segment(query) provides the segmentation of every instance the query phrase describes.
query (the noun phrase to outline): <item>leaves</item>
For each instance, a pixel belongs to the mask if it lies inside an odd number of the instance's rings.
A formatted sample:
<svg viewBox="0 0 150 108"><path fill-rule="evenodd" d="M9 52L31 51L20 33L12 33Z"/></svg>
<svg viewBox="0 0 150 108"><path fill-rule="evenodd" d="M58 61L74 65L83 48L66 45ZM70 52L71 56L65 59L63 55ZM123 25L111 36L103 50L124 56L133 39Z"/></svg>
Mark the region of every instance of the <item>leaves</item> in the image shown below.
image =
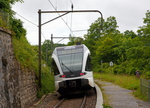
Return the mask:
<svg viewBox="0 0 150 108"><path fill-rule="evenodd" d="M117 23L116 18L112 16L107 18L103 23L103 30L100 32L101 19L99 18L93 23L92 23L88 32L84 37L85 38L84 42L90 50L92 53L92 62L94 71L107 72L111 72L110 65L109 67L109 62L112 61L114 62L114 73L119 73L134 74L136 70L140 70L143 75L150 78L149 75L150 67L149 69L150 59L150 11L147 11L146 16L144 19L144 25L139 28L139 30L137 30L137 35L134 31L130 30L126 30L123 34L117 29L118 27ZM103 61L103 63L100 62Z"/></svg>

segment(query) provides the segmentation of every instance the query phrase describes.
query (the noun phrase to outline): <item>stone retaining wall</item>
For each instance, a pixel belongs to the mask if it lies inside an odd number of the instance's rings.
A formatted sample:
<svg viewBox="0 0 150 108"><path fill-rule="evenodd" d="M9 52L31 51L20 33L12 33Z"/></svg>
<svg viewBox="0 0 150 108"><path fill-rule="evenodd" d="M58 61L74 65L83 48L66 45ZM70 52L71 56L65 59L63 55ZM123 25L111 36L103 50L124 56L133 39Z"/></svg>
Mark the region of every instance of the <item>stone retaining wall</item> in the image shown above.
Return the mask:
<svg viewBox="0 0 150 108"><path fill-rule="evenodd" d="M33 102L37 100L36 93L37 95L37 86L35 82L35 73L32 71L26 68L20 66L20 65L15 58L13 50L12 40L11 33L8 31L4 31L4 30L0 28L0 108L28 108Z"/></svg>

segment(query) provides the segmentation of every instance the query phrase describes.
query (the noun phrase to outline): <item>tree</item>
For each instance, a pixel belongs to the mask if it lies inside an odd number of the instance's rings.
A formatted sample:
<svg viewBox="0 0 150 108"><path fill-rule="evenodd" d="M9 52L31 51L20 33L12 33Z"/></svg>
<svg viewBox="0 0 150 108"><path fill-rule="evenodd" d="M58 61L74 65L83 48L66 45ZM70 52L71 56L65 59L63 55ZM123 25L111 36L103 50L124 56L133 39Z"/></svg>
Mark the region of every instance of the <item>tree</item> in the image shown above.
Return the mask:
<svg viewBox="0 0 150 108"><path fill-rule="evenodd" d="M146 25L141 26L139 30L136 32L138 32L138 36L149 36L150 38L150 13L149 9L146 13L146 18L145 16L143 23Z"/></svg>
<svg viewBox="0 0 150 108"><path fill-rule="evenodd" d="M44 60L45 62L47 62L48 65L49 67L51 65L51 55L52 55L53 51L55 49L55 47L65 46L64 44L57 44L57 43L53 43L53 44L51 44L51 41L50 40L45 40L44 43L42 44L42 60ZM52 46L51 46L52 45Z"/></svg>
<svg viewBox="0 0 150 108"><path fill-rule="evenodd" d="M110 16L110 18L109 16L103 26L103 33L107 34L112 33L112 34L116 34L120 33L119 30L116 29L118 28L116 18L114 16Z"/></svg>
<svg viewBox="0 0 150 108"><path fill-rule="evenodd" d="M0 3L0 10L2 10L8 12L12 18L12 14L14 13L12 9L11 10L11 5L15 4L17 2L21 2L22 4L23 0L1 0Z"/></svg>
<svg viewBox="0 0 150 108"><path fill-rule="evenodd" d="M96 42L98 40L102 37L107 36L105 35L114 36L120 33L118 29L117 31L118 25L117 27L117 22L115 17L111 16L112 17L108 17L106 21L104 20L105 19L101 20L101 18L98 18L95 22L91 24L90 29L89 29L87 34L84 36L85 40L84 42L90 50L92 52L93 56L95 55L95 51L97 47ZM104 22L101 22L102 20Z"/></svg>
<svg viewBox="0 0 150 108"><path fill-rule="evenodd" d="M135 38L137 36L132 30L128 31L130 30L126 30L124 33L124 36L128 38L130 37L131 38Z"/></svg>
<svg viewBox="0 0 150 108"><path fill-rule="evenodd" d="M83 42L83 38L79 37L72 37L70 36L69 38L70 42L69 40L68 45L76 45L78 43L82 44Z"/></svg>
<svg viewBox="0 0 150 108"><path fill-rule="evenodd" d="M14 18L14 16L15 12L11 9L11 5L15 4L17 2L23 2L23 0L1 0L0 3L0 11L1 9L0 13L1 15L1 13L5 13L3 14L5 15L2 14L2 18L3 16L6 16L3 18L2 19L0 15L0 19L0 26L4 27L2 26L4 25L12 31L13 35L15 35L19 40L21 36L25 36L26 35L26 31L23 27L23 22L19 19ZM9 23L10 24L5 24L5 22ZM9 18L9 22L4 20L8 20Z"/></svg>
<svg viewBox="0 0 150 108"><path fill-rule="evenodd" d="M13 32L13 36L14 34L19 40L21 36L26 36L26 31L23 27L22 21L19 19L11 18L11 22L10 25L11 23L11 28Z"/></svg>

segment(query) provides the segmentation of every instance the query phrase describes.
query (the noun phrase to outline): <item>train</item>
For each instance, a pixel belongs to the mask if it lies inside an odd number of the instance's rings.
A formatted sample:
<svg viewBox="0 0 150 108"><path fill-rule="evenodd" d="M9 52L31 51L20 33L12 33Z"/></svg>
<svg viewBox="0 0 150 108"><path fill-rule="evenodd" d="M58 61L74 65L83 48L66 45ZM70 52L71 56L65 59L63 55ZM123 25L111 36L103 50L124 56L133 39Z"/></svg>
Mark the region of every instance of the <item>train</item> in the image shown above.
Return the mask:
<svg viewBox="0 0 150 108"><path fill-rule="evenodd" d="M53 52L52 55L52 69L54 73L55 89L55 90L61 94L64 94L77 91L82 91L87 90L93 88L94 88L94 82L92 69L91 60L91 54L88 48L83 44L79 45L74 45L70 46L56 47Z"/></svg>

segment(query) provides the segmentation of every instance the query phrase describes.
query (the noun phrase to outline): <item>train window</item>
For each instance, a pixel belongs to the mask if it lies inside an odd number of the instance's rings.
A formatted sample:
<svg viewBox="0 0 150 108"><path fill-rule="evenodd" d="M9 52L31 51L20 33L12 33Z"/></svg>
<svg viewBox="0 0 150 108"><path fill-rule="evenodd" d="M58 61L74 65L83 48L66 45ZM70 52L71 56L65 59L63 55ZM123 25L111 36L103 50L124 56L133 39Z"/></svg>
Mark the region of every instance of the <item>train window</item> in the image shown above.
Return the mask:
<svg viewBox="0 0 150 108"><path fill-rule="evenodd" d="M76 72L81 71L82 67L83 53L71 53L73 54L60 55L59 58L62 70L64 71L62 72L70 72L71 69L72 72Z"/></svg>
<svg viewBox="0 0 150 108"><path fill-rule="evenodd" d="M53 58L52 61L52 67L54 74L55 75L56 75L60 74L57 66Z"/></svg>
<svg viewBox="0 0 150 108"><path fill-rule="evenodd" d="M88 55L86 63L85 71L92 71L91 58L91 57L92 56Z"/></svg>

